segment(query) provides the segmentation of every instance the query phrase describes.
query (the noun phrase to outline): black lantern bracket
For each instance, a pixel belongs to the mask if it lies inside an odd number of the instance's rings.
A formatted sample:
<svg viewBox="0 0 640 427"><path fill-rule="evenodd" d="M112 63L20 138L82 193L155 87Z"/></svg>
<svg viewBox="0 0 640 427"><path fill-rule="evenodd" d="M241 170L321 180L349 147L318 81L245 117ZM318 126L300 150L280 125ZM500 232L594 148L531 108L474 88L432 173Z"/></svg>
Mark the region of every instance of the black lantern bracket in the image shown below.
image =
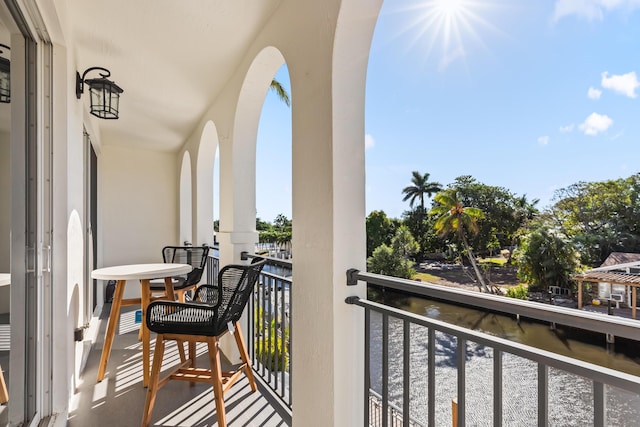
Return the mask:
<svg viewBox="0 0 640 427"><path fill-rule="evenodd" d="M79 100L84 92L84 85L86 81L85 78L88 73L92 71L103 71L99 73L101 78L105 79L111 76L111 72L107 69L102 67L90 67L84 71L81 77L79 73L80 72L76 72L76 96Z"/></svg>
<svg viewBox="0 0 640 427"><path fill-rule="evenodd" d="M85 70L82 76L76 71L76 96L79 100L84 92L85 83L89 87L90 97L90 114L102 119L118 119L119 115L119 99L120 95L124 91L116 83L108 79L111 75L110 71L102 67L92 67ZM85 78L89 72L97 71L101 77L86 79Z"/></svg>

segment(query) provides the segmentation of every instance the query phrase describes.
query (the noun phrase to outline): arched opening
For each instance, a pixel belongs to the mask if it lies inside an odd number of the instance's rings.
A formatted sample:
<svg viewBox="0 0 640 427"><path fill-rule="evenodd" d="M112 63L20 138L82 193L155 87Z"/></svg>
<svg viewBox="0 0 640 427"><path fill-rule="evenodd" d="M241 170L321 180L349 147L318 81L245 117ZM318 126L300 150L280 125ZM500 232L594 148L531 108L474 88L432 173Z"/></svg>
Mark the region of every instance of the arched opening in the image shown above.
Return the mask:
<svg viewBox="0 0 640 427"><path fill-rule="evenodd" d="M215 203L214 204L215 184L218 180L215 179L215 159L218 146L218 137L215 125L212 121L208 121L205 125L203 129L198 150L197 165L197 172L196 170L197 182L196 188L197 198L196 241L192 243L199 245L205 243L210 244L214 243L214 232L213 228Z"/></svg>
<svg viewBox="0 0 640 427"><path fill-rule="evenodd" d="M192 217L192 183L191 179L192 175L191 168L191 160L189 152L185 152L183 158L180 174L179 215L180 231L180 242L181 244L186 241L191 242L193 238Z"/></svg>
<svg viewBox="0 0 640 427"><path fill-rule="evenodd" d="M292 193L292 146L291 109L279 95L276 90L272 89L267 92L261 113L258 131L256 153L256 187L257 229L260 241L259 249L275 257L290 258L292 254L291 249L291 243L292 231L291 227ZM274 84L279 85L291 96L289 72L286 63L280 67L274 77Z"/></svg>
<svg viewBox="0 0 640 427"><path fill-rule="evenodd" d="M232 144L220 144L220 184L220 235L234 233L233 246L228 247L234 251L226 255L221 245L221 259L230 256L229 261L239 256L242 250L253 251L257 242L256 223L256 144L260 117L266 94L274 76L284 62L282 54L275 47L266 47L257 54L246 74L239 95L233 130Z"/></svg>

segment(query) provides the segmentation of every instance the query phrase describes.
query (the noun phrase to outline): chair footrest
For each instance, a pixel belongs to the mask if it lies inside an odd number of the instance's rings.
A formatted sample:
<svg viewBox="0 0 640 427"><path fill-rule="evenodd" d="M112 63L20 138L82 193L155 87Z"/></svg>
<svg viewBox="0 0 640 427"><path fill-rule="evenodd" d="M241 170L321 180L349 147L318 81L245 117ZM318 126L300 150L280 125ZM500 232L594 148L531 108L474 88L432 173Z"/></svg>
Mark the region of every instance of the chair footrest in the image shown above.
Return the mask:
<svg viewBox="0 0 640 427"><path fill-rule="evenodd" d="M177 369L169 374L167 380L170 379L180 380L194 382L204 382L211 383L212 379L214 378L210 369L201 368L179 367ZM229 382L233 383L243 372L243 370L248 366L245 364L240 364L235 371L225 371L221 372L222 378L222 384L226 391L227 386L225 385Z"/></svg>

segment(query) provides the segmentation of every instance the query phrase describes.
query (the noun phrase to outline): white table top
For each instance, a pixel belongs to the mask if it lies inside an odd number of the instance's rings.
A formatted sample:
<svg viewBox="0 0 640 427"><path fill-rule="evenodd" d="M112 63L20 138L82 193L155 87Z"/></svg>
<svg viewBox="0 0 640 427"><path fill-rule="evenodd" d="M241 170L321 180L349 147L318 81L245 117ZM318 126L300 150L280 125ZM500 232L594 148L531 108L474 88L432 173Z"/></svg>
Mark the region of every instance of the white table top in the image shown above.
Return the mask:
<svg viewBox="0 0 640 427"><path fill-rule="evenodd" d="M0 286L9 285L11 280L10 278L10 274L6 273L0 273Z"/></svg>
<svg viewBox="0 0 640 427"><path fill-rule="evenodd" d="M152 264L138 264L115 266L97 269L92 272L91 276L93 279L108 280L123 280L150 279L175 276L189 273L192 269L192 266L188 264L166 263L156 263Z"/></svg>

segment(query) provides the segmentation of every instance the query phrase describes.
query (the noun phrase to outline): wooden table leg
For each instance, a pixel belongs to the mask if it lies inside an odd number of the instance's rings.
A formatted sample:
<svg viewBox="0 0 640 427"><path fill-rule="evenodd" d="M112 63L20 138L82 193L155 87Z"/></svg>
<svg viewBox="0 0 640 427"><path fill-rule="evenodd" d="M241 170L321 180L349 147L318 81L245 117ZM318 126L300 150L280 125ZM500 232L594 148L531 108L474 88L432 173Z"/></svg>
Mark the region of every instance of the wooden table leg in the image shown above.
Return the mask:
<svg viewBox="0 0 640 427"><path fill-rule="evenodd" d="M166 277L164 278L165 286L165 296L167 300L174 301L175 299L175 293L173 285L173 278L171 277Z"/></svg>
<svg viewBox="0 0 640 427"><path fill-rule="evenodd" d="M98 383L104 379L107 364L109 357L119 318L122 299L126 282L125 280L119 280L117 282L110 313L100 362L97 379Z"/></svg>
<svg viewBox="0 0 640 427"><path fill-rule="evenodd" d="M146 324L146 311L150 302L151 297L150 280L148 279L141 279L141 298L142 320L141 330L142 330L143 360L142 364L143 370L143 386L147 387L149 383L150 371L150 334Z"/></svg>
<svg viewBox="0 0 640 427"><path fill-rule="evenodd" d="M2 404L7 403L9 398L3 373L1 366L0 369L0 404Z"/></svg>

